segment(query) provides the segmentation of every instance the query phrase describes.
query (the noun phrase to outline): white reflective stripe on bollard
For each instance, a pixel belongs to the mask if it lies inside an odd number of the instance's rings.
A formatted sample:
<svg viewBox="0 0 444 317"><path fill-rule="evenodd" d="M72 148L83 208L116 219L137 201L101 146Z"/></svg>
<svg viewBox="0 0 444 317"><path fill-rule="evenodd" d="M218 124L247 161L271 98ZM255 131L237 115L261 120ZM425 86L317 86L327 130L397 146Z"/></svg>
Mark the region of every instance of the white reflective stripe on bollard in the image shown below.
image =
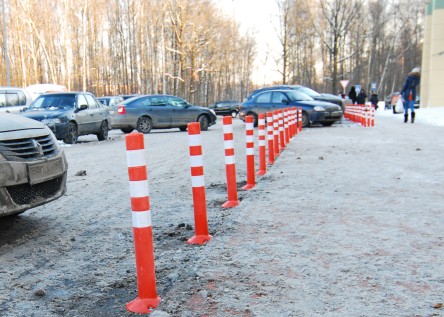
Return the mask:
<svg viewBox="0 0 444 317"><path fill-rule="evenodd" d="M146 164L145 154L145 150L143 149L139 150L134 150L126 151L127 161L127 163L128 167L132 167L145 166Z"/></svg>
<svg viewBox="0 0 444 317"><path fill-rule="evenodd" d="M130 196L134 198L144 197L148 197L149 196L149 192L147 180L142 180L140 181L131 181L129 182L130 192Z"/></svg>
<svg viewBox="0 0 444 317"><path fill-rule="evenodd" d="M146 210L148 211L132 211L132 224L134 228L144 228L151 227L152 225L151 218L151 214L150 210Z"/></svg>

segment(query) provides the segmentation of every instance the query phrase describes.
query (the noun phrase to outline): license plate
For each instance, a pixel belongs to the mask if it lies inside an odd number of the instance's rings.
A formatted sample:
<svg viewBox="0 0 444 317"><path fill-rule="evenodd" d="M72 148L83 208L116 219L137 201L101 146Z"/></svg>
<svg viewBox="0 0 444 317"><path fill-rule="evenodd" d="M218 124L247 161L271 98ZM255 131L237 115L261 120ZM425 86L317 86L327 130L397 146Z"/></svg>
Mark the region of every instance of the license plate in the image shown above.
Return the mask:
<svg viewBox="0 0 444 317"><path fill-rule="evenodd" d="M28 169L29 181L31 185L37 184L56 177L63 173L63 162L61 158L57 158L59 159L44 162L28 165Z"/></svg>
<svg viewBox="0 0 444 317"><path fill-rule="evenodd" d="M114 114L114 111L112 110L109 111L110 114Z"/></svg>

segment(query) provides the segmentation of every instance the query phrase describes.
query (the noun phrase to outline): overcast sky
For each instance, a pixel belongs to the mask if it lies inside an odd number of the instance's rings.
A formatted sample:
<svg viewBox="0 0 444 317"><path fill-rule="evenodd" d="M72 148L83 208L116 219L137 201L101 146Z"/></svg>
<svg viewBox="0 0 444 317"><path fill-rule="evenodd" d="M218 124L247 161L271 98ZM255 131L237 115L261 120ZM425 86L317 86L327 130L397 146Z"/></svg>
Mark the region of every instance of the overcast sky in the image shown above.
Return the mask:
<svg viewBox="0 0 444 317"><path fill-rule="evenodd" d="M280 48L276 33L276 27L278 24L278 9L275 0L265 0L260 1L256 0L213 0L216 4L222 8L228 16L234 17L240 24L242 34L248 33L254 34L257 44L257 51L256 70L254 74L253 80L260 85L271 83L272 80L280 80L281 76L276 70L275 58L279 55Z"/></svg>

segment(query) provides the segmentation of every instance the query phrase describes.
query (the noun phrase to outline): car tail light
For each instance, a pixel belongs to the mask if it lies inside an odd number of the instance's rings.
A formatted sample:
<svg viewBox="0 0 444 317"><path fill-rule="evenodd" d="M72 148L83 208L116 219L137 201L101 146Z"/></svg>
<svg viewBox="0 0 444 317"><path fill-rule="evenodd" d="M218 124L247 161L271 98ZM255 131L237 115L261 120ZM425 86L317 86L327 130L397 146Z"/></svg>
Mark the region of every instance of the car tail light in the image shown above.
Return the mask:
<svg viewBox="0 0 444 317"><path fill-rule="evenodd" d="M120 105L118 107L117 113L122 115L125 114L126 114L126 108L124 106Z"/></svg>

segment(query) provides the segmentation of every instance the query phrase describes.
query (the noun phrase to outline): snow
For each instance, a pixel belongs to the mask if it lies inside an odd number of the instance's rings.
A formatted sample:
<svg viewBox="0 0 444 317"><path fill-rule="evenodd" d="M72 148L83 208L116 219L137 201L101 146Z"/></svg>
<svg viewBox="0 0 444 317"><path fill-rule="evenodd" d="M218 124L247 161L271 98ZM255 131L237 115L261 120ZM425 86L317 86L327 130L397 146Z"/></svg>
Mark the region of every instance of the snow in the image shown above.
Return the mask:
<svg viewBox="0 0 444 317"><path fill-rule="evenodd" d="M436 126L444 126L444 107L436 107L432 108L423 108L415 109L416 116L415 117L415 123L422 123L431 125ZM376 116L392 117L394 119L402 120L402 114L393 114L391 109L384 110L383 107L379 107L379 108L376 112Z"/></svg>

